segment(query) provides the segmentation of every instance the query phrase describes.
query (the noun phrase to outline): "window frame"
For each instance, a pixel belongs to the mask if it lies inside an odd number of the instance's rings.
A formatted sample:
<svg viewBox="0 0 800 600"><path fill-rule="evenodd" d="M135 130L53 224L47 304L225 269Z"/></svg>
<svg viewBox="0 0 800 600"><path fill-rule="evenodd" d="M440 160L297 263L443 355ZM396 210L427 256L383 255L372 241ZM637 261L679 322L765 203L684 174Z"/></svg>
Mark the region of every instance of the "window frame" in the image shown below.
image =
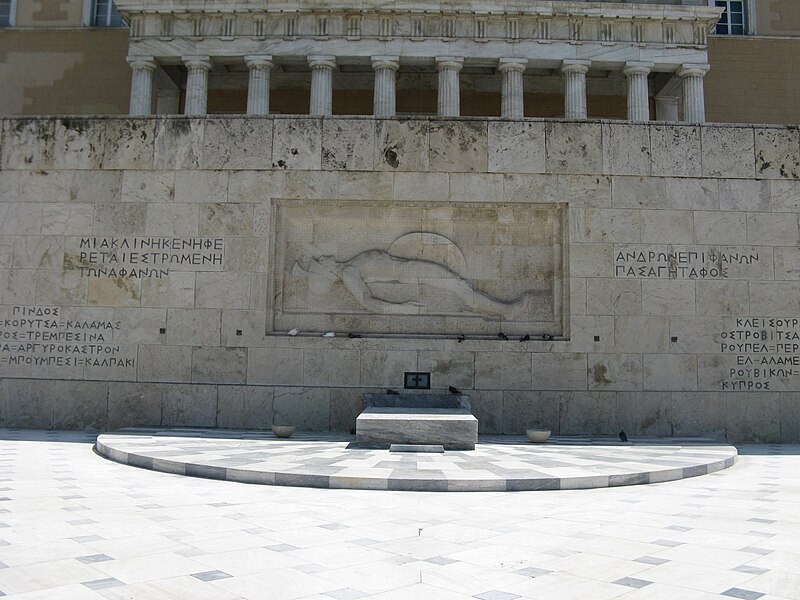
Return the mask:
<svg viewBox="0 0 800 600"><path fill-rule="evenodd" d="M708 0L709 6L720 8L724 8L723 17L725 17L725 23L721 21L715 25L712 33L719 36L734 37L750 35L750 24L751 20L750 7L748 0ZM742 20L741 24L732 24L729 15L741 13ZM731 3L741 4L741 11L731 11ZM732 32L732 28L741 26L741 32ZM726 31L720 31L719 27L724 27ZM724 6L718 6L718 3L724 3Z"/></svg>
<svg viewBox="0 0 800 600"><path fill-rule="evenodd" d="M8 23L0 23L0 29L3 29L15 27L16 17L17 0L8 0L9 10L8 19Z"/></svg>
<svg viewBox="0 0 800 600"><path fill-rule="evenodd" d="M120 23L113 23L112 20L113 15L116 10L113 0L106 0L108 3L108 7L102 20L98 21L97 16L97 0L83 0L83 25L86 27L111 28L124 28L129 26L120 14Z"/></svg>

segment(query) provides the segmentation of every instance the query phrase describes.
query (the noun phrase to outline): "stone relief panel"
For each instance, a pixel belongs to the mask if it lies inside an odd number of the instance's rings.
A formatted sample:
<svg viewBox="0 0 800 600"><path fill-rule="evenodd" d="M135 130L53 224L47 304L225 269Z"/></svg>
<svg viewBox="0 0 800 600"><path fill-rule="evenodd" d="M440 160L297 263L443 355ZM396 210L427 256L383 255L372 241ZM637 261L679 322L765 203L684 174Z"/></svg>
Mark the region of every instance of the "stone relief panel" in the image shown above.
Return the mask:
<svg viewBox="0 0 800 600"><path fill-rule="evenodd" d="M500 331L510 335L563 335L565 286L564 227L565 206L556 204L532 205L429 203L370 203L347 201L275 201L274 210L271 328L275 333L297 328L306 333L324 332L446 336L473 335L496 336Z"/></svg>

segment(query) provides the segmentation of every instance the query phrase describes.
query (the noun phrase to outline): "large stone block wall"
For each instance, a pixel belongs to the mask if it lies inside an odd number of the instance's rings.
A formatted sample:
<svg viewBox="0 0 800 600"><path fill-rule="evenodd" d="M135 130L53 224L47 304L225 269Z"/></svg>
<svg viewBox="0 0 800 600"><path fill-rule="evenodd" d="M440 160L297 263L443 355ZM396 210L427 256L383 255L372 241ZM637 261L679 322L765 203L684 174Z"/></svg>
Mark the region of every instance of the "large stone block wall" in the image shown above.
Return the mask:
<svg viewBox="0 0 800 600"><path fill-rule="evenodd" d="M111 429L131 425L267 427L274 421L290 421L302 429L347 431L353 428L363 392L402 387L404 371L430 371L435 390L454 385L469 393L482 433L519 433L531 425L547 426L562 434L612 434L622 428L632 434L725 437L732 441L800 441L800 131L789 127L445 119L277 118L7 119L2 122L0 198L0 426ZM498 214L543 215L564 227L562 236L554 225L530 251L555 257L549 276L565 280L542 288L553 292L553 322L531 325L531 341L500 340L487 328L459 341L459 322L440 321L433 336L410 324L405 334L323 338L318 331L293 337L271 330L276 304L276 206L337 206L371 215L392 206L494 207ZM322 244L328 226L322 210L318 221L297 219L293 236ZM492 252L513 252L514 220L493 240ZM352 227L336 243L382 233ZM474 244L482 243L484 212L475 210ZM453 238L466 249L471 242L454 228Z"/></svg>

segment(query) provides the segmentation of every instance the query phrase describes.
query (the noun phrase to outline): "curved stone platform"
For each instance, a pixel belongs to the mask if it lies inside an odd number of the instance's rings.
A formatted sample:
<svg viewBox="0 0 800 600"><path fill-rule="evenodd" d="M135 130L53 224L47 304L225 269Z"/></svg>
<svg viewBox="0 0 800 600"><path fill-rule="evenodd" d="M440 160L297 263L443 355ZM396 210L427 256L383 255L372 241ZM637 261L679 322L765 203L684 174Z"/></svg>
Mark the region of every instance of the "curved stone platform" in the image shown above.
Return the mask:
<svg viewBox="0 0 800 600"><path fill-rule="evenodd" d="M556 437L544 444L532 444L520 436L482 436L474 451L449 451L441 454L419 453L395 453L354 447L354 436L319 433L299 433L289 439L277 439L271 432L230 430L130 428L98 436L96 448L101 455L120 463L169 473L257 484L331 488L428 491L513 491L597 488L663 482L706 474L732 466L738 453L734 447L700 439L677 439L634 438L627 444L607 438Z"/></svg>

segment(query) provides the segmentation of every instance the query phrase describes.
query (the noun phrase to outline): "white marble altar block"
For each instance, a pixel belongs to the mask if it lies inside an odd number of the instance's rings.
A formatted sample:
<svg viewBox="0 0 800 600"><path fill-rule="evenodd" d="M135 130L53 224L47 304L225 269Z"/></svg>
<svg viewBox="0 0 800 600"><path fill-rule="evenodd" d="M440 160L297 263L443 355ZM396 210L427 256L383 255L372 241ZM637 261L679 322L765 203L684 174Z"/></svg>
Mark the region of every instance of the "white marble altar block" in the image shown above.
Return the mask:
<svg viewBox="0 0 800 600"><path fill-rule="evenodd" d="M272 330L277 332L297 328L304 332L347 332L412 335L457 335L537 334L562 335L565 294L564 205L433 202L280 201L274 203L272 302Z"/></svg>

